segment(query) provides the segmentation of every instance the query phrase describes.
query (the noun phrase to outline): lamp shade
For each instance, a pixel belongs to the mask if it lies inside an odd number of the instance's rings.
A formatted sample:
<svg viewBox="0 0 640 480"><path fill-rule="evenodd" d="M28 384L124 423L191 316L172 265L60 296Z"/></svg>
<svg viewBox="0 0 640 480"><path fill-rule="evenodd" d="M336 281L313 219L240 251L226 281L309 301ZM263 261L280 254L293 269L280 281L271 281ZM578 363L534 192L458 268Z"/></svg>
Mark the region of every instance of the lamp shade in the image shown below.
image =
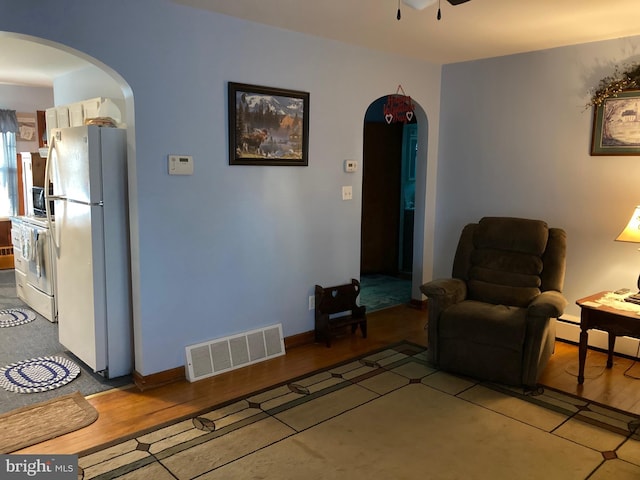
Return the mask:
<svg viewBox="0 0 640 480"><path fill-rule="evenodd" d="M403 0L403 3L408 6L412 8L417 10L421 10L431 5L435 4L437 0Z"/></svg>
<svg viewBox="0 0 640 480"><path fill-rule="evenodd" d="M637 206L627 225L624 229L618 236L615 240L627 242L640 243L640 206Z"/></svg>

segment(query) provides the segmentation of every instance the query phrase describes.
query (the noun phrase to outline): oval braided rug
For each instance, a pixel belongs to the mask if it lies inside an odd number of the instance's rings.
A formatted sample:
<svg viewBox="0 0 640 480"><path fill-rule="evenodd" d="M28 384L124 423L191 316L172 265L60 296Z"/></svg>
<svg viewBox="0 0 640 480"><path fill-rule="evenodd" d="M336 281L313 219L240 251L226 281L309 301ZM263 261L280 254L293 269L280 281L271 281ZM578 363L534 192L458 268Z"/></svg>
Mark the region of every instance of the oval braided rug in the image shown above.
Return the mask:
<svg viewBox="0 0 640 480"><path fill-rule="evenodd" d="M28 309L22 308L10 308L6 309L0 310L0 328L16 326L31 322L36 318L36 313Z"/></svg>
<svg viewBox="0 0 640 480"><path fill-rule="evenodd" d="M48 391L65 385L77 377L80 373L80 369L78 365L71 361L63 357L55 356L49 357L41 357L14 363L5 367L0 370L0 386L7 390L19 393L32 393Z"/></svg>

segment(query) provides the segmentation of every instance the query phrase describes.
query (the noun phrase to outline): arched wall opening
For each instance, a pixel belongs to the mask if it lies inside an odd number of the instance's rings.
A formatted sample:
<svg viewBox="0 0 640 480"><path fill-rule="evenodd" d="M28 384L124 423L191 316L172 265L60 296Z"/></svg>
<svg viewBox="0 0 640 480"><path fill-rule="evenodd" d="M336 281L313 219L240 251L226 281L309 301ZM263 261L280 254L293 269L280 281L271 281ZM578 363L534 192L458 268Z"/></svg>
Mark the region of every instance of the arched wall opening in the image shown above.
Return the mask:
<svg viewBox="0 0 640 480"><path fill-rule="evenodd" d="M94 97L115 97L114 101L120 109L122 126L127 132L127 171L130 250L132 297L132 307L134 350L134 358L137 357L139 341L139 326L138 322L140 309L139 282L139 242L137 201L135 129L135 112L133 91L125 79L111 67L84 53L68 46L42 38L28 35L0 31L0 38L23 42L41 47L45 55L49 50L75 57L82 62L74 62L74 68L53 78L54 106L83 100ZM38 64L28 66L37 70ZM102 94L106 90L107 95Z"/></svg>
<svg viewBox="0 0 640 480"><path fill-rule="evenodd" d="M431 271L424 272L425 244L428 131L428 120L423 108L414 99L414 117L405 124L388 124L382 109L390 95L385 95L372 102L366 110L363 133L363 170L361 236L361 276L379 275L409 279L407 291L401 293L412 303L421 302L422 295L419 289L425 277L431 276ZM432 264L432 259L428 258L427 266Z"/></svg>

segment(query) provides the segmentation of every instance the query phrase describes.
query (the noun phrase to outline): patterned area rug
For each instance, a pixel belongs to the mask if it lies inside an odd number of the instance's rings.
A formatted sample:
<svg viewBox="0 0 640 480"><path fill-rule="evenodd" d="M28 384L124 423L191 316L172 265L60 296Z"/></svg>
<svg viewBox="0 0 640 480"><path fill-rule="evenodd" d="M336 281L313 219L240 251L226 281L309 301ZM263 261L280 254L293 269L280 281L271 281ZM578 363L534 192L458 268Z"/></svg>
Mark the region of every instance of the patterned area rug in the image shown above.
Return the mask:
<svg viewBox="0 0 640 480"><path fill-rule="evenodd" d="M404 343L211 409L195 416L138 435L80 457L81 475L86 479L139 478L168 479L224 479L235 478L314 479L447 478L499 479L506 478L591 479L640 479L640 434L636 432L638 417L549 389L537 396L524 395L522 391L454 376L431 368L422 347Z"/></svg>
<svg viewBox="0 0 640 480"><path fill-rule="evenodd" d="M17 326L25 324L35 320L36 316L35 312L28 309L22 308L10 308L6 309L0 310L0 328L3 328Z"/></svg>
<svg viewBox="0 0 640 480"><path fill-rule="evenodd" d="M55 356L43 357L17 362L0 369L0 386L4 389L18 393L31 393L42 392L55 389L67 384L76 378L80 373L80 367L70 360L63 357Z"/></svg>

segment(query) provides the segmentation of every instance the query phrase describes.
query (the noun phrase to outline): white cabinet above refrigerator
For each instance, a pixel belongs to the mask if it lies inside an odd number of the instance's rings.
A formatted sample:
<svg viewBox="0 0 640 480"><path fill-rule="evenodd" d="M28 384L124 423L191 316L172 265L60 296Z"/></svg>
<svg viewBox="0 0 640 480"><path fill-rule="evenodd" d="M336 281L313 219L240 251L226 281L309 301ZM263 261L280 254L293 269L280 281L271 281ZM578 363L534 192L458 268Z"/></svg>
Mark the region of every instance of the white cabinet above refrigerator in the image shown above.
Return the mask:
<svg viewBox="0 0 640 480"><path fill-rule="evenodd" d="M55 128L62 128L84 126L87 120L105 116L104 111L114 112L114 108L115 104L112 99L104 97L96 97L70 104L53 107L46 109L45 114L47 133L47 139L50 143L51 131ZM118 117L113 119L118 123L121 121L119 109L115 107L116 112L112 114Z"/></svg>

